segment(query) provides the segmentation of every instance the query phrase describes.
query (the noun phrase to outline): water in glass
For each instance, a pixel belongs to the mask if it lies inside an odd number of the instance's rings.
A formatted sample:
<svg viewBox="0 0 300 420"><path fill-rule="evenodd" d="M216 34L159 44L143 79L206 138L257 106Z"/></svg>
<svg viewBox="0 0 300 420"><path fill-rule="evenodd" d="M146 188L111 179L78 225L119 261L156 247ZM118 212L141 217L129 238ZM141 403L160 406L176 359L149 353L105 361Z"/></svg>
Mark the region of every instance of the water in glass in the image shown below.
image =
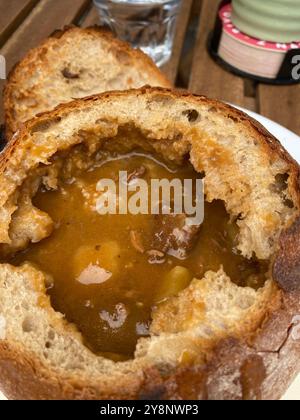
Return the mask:
<svg viewBox="0 0 300 420"><path fill-rule="evenodd" d="M176 19L180 8L181 0L93 0L99 11L101 23L111 28L118 37L130 43L136 48L140 48L154 60L159 67L170 59L174 37Z"/></svg>

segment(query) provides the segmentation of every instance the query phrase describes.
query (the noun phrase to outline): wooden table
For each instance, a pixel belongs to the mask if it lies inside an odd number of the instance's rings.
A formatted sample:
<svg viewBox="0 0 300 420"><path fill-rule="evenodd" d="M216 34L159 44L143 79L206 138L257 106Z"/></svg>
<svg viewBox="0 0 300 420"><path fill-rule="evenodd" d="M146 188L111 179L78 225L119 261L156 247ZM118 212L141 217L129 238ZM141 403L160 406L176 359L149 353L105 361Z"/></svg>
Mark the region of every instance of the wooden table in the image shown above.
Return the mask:
<svg viewBox="0 0 300 420"><path fill-rule="evenodd" d="M262 114L285 126L300 135L300 84L292 86L270 86L256 83L236 76L220 68L210 57L206 49L207 38L213 27L216 15L219 0L184 0L177 27L175 46L171 60L163 69L172 82L195 93L203 94L239 105ZM28 49L33 47L55 30L71 23L83 26L95 25L98 21L98 15L90 0L0 0L0 53L6 58L8 71L25 53ZM0 80L0 87L1 92L5 81ZM0 122L3 117L2 107L0 107Z"/></svg>

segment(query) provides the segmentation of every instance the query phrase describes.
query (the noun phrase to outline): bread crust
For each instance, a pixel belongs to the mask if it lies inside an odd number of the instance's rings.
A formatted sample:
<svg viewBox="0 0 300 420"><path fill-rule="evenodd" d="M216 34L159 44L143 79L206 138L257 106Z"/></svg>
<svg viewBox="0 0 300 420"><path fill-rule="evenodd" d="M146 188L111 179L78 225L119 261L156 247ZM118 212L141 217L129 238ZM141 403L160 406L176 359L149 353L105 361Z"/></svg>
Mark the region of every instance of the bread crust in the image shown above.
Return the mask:
<svg viewBox="0 0 300 420"><path fill-rule="evenodd" d="M40 400L74 400L112 400L116 399L133 400L279 400L295 378L300 368L299 354L300 346L300 338L295 339L294 329L298 327L290 322L291 315L300 312L300 295L282 295L282 307L274 313L270 317L252 340L251 345L246 340L240 340L229 338L218 343L212 354L208 355L207 363L203 365L181 368L170 375L164 375L155 367L144 370L141 375L129 383L118 383L115 387L105 388L100 382L84 382L75 378L65 378L41 364L33 355L27 354L16 348L10 343L0 341L0 360L1 388L9 399Z"/></svg>
<svg viewBox="0 0 300 420"><path fill-rule="evenodd" d="M17 121L17 115L16 111L18 102L14 97L14 93L24 84L24 78L29 74L33 74L36 69L36 63L41 59L43 63L43 57L47 54L47 50L51 48L57 41L65 36L71 36L78 32L83 36L90 34L97 37L100 41L104 41L110 44L111 48L120 54L122 53L129 57L132 67L139 69L150 79L155 80L155 85L167 88L172 88L171 84L164 74L159 70L150 57L138 49L133 49L129 43L122 41L115 37L111 31L106 28L97 25L83 29L70 24L61 30L54 31L51 36L43 41L39 46L29 50L23 59L16 63L9 73L7 79L3 92L4 102L4 114L6 138L10 139L13 134L17 129L21 121ZM43 71L47 72L47 62L45 62ZM40 68L36 71L41 72ZM45 109L47 112L49 109Z"/></svg>
<svg viewBox="0 0 300 420"><path fill-rule="evenodd" d="M205 400L226 399L234 400L279 399L300 370L300 335L297 331L299 321L297 317L300 313L300 219L298 215L282 234L273 265L273 279L279 287L279 292L265 315L264 321L259 329L238 338L229 337L218 342L206 356L206 363L202 364L195 363L191 366L178 368L170 372L165 373L156 366L149 366L130 379L126 378L113 386L104 386L101 381L87 381L74 377L63 377L55 370L43 364L32 354L27 354L21 346L6 340L0 340L0 368L1 388L8 398L17 399L191 399ZM139 90L124 92L108 92L61 105L51 112L42 114L28 122L13 139L0 157L0 173L4 172L12 156L18 148L22 148L22 140L31 131L40 125L61 118L66 114L97 102L104 103L113 97L115 101L127 95L157 97L161 95L172 99L183 98L191 107L196 104L208 104L224 117L240 123L262 144L271 160L279 156L289 165L290 175L290 188L296 203L300 205L300 170L298 164L291 158L278 141L258 123L242 112L222 103L200 96L157 88L145 87Z"/></svg>

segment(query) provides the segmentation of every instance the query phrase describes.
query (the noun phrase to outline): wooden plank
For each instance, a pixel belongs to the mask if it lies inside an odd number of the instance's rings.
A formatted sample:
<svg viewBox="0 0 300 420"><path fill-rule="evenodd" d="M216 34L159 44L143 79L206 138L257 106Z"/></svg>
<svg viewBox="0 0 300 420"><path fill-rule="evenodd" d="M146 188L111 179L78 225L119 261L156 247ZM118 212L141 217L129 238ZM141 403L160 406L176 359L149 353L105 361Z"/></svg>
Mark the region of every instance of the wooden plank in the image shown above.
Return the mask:
<svg viewBox="0 0 300 420"><path fill-rule="evenodd" d="M30 12L34 6L38 3L39 0L22 0L24 1L16 0L2 0L0 3L0 46L2 46L12 33L21 23Z"/></svg>
<svg viewBox="0 0 300 420"><path fill-rule="evenodd" d="M252 111L256 112L258 111L257 94L257 84L258 83L253 80L249 79L244 79L244 107Z"/></svg>
<svg viewBox="0 0 300 420"><path fill-rule="evenodd" d="M258 92L259 110L261 114L275 121L300 135L300 117L299 119L300 111L300 85L286 86L270 86L261 84L258 88Z"/></svg>
<svg viewBox="0 0 300 420"><path fill-rule="evenodd" d="M182 4L178 19L176 25L176 31L173 48L172 55L169 61L163 66L161 70L165 73L170 82L175 83L180 59L183 45L191 11L193 0L183 0Z"/></svg>
<svg viewBox="0 0 300 420"><path fill-rule="evenodd" d="M83 20L81 24L83 27L87 27L97 25L95 24L100 24L100 19L98 11L94 5L89 12Z"/></svg>
<svg viewBox="0 0 300 420"><path fill-rule="evenodd" d="M56 29L60 28L77 20L84 10L89 4L90 0L66 0L58 2L51 0L41 0L28 17L3 47L1 53L6 57L8 69L16 62L20 60L27 50L37 45L42 40L49 35Z"/></svg>
<svg viewBox="0 0 300 420"><path fill-rule="evenodd" d="M77 21L84 11L90 4L90 0L67 0L61 1L45 0L41 0L25 20L9 39L0 51L0 52L6 59L8 72L17 61L23 57L27 50L37 45L42 40L48 36L56 29L68 24L77 22ZM2 101L2 93L4 82L0 80L0 89L1 93L0 102ZM0 108L0 122L3 118L3 110Z"/></svg>
<svg viewBox="0 0 300 420"><path fill-rule="evenodd" d="M197 34L198 34L198 28L201 8L202 4L202 0L193 0L189 19L186 30L185 37L181 53L179 60L177 73L176 84L178 83L178 87L186 89L188 88L189 84L194 52Z"/></svg>
<svg viewBox="0 0 300 420"><path fill-rule="evenodd" d="M202 5L198 33L195 48L189 87L192 92L206 95L215 98L230 102L241 106L245 106L244 87L244 80L224 70L212 60L206 48L209 35L213 29L218 10L219 0L203 0Z"/></svg>

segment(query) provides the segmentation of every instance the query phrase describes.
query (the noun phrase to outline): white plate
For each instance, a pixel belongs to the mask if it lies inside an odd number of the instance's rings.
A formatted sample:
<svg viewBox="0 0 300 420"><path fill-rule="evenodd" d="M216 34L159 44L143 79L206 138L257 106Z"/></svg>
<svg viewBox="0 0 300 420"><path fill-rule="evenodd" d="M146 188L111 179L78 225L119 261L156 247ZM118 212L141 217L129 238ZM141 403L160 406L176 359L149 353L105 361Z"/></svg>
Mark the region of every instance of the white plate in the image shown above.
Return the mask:
<svg viewBox="0 0 300 420"><path fill-rule="evenodd" d="M258 121L267 128L269 132L275 136L281 142L284 147L290 154L293 158L297 160L300 165L300 137L294 133L282 126L276 123L269 119L258 114L236 106L238 108L245 112L252 117Z"/></svg>
<svg viewBox="0 0 300 420"><path fill-rule="evenodd" d="M285 148L298 162L300 165L300 137L295 134L287 129L276 123L260 115L250 111L240 108L242 110L247 113L262 124L276 137L280 140L282 144ZM300 374L296 380L289 389L283 398L283 400L300 400ZM0 393L0 400L5 399L4 395Z"/></svg>

